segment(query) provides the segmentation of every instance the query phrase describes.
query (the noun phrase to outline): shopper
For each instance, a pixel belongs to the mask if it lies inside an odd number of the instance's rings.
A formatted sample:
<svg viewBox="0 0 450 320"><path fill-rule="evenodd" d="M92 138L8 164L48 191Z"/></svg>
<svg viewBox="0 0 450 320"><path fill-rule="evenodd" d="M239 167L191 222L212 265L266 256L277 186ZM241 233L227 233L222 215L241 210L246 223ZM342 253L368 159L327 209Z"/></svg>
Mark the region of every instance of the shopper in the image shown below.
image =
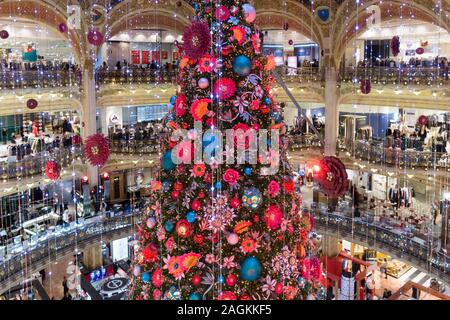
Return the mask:
<svg viewBox="0 0 450 320"><path fill-rule="evenodd" d="M380 268L380 271L385 274L385 279L388 279L388 272L387 274L388 267L388 263L386 258L384 258L384 261Z"/></svg>
<svg viewBox="0 0 450 320"><path fill-rule="evenodd" d="M63 288L64 296L65 298L68 294L69 290L67 282L67 278L64 276L62 284Z"/></svg>

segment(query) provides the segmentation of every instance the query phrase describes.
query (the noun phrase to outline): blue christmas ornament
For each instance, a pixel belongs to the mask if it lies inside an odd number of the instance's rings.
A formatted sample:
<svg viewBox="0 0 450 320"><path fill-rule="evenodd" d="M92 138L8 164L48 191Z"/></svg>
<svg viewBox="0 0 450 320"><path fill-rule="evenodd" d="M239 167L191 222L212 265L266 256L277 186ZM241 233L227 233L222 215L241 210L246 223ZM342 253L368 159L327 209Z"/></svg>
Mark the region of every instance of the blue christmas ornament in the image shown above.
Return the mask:
<svg viewBox="0 0 450 320"><path fill-rule="evenodd" d="M175 105L176 100L176 96L171 96L170 100L170 104L173 105Z"/></svg>
<svg viewBox="0 0 450 320"><path fill-rule="evenodd" d="M222 183L219 181L218 180L215 184L215 188L219 190L223 189L222 188Z"/></svg>
<svg viewBox="0 0 450 320"><path fill-rule="evenodd" d="M267 97L264 99L264 103L267 105L271 104L271 99Z"/></svg>
<svg viewBox="0 0 450 320"><path fill-rule="evenodd" d="M223 284L225 280L223 275L220 275L219 278L219 283Z"/></svg>
<svg viewBox="0 0 450 320"><path fill-rule="evenodd" d="M201 296L199 295L201 294L195 293L191 293L189 296L189 300L202 300Z"/></svg>
<svg viewBox="0 0 450 320"><path fill-rule="evenodd" d="M256 188L254 187L250 187L245 189L241 201L242 199L242 205L247 208L253 210L254 210L258 209L262 202L262 195L260 191Z"/></svg>
<svg viewBox="0 0 450 320"><path fill-rule="evenodd" d="M298 280L299 287L302 288L305 286L306 282L304 278L303 277L299 277Z"/></svg>
<svg viewBox="0 0 450 320"><path fill-rule="evenodd" d="M171 182L169 181L164 181L162 184L164 192L165 191L169 191L171 187Z"/></svg>
<svg viewBox="0 0 450 320"><path fill-rule="evenodd" d="M166 221L164 225L166 231L170 233L171 232L172 232L174 228L174 224L173 222L169 220L170 221Z"/></svg>
<svg viewBox="0 0 450 320"><path fill-rule="evenodd" d="M147 283L151 281L151 276L149 272L144 272L141 276L142 281L145 283Z"/></svg>
<svg viewBox="0 0 450 320"><path fill-rule="evenodd" d="M244 172L247 176L251 175L252 171L252 168L248 167L247 166L244 170Z"/></svg>
<svg viewBox="0 0 450 320"><path fill-rule="evenodd" d="M186 217L186 220L190 223L196 222L195 221L196 217L196 213L194 211L190 211L190 213L189 211Z"/></svg>
<svg viewBox="0 0 450 320"><path fill-rule="evenodd" d="M240 55L235 58L233 62L233 71L241 76L246 76L250 73L252 68L252 64L251 60L247 57L243 55Z"/></svg>
<svg viewBox="0 0 450 320"><path fill-rule="evenodd" d="M164 170L166 171L170 171L176 168L176 164L172 161L172 150L170 150L165 153L162 158L162 165Z"/></svg>
<svg viewBox="0 0 450 320"><path fill-rule="evenodd" d="M260 276L262 267L261 264L257 258L253 257L247 257L243 262L241 265L240 276L243 280L248 281L253 281L257 280Z"/></svg>

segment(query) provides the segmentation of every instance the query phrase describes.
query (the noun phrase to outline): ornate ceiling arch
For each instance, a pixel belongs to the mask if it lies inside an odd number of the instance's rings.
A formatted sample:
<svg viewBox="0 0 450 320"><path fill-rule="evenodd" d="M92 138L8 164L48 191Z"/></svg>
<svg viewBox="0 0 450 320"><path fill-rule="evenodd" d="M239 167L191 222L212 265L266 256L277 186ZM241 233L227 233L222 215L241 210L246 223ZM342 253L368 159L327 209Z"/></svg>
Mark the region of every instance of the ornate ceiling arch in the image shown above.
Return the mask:
<svg viewBox="0 0 450 320"><path fill-rule="evenodd" d="M149 3L150 2L139 0L128 0L122 2L114 7L109 14L108 19L111 22L108 36L111 37L123 31L139 28L155 28L172 31L176 31L182 33L184 29L190 22L189 18L194 14L193 8L182 0L181 6L178 6L176 1L169 0Z"/></svg>
<svg viewBox="0 0 450 320"><path fill-rule="evenodd" d="M410 9L414 10L414 20L431 23L441 27L450 33L450 19L446 16L445 11L440 15L433 11L434 6L430 6L430 0L409 0L406 9L402 9L402 4L404 7L404 1L396 0L382 2L375 0L364 2L364 6L357 6L354 0L346 0L338 9L332 28L332 48L333 56L336 61L337 66L342 59L345 49L349 43L368 29L367 21L371 14L365 10L372 5L379 6L381 14L381 23L400 19L402 15L406 15L406 10Z"/></svg>
<svg viewBox="0 0 450 320"><path fill-rule="evenodd" d="M25 0L20 2L16 1L8 0L0 3L0 18L6 18L15 17L28 20L45 26L54 31L59 33L58 27L60 23L66 23L67 19L67 15L65 11L65 7L44 1ZM76 60L80 61L84 61L83 43L79 33L69 30L69 32L65 34L61 33L61 38L65 38L69 41L74 53Z"/></svg>
<svg viewBox="0 0 450 320"><path fill-rule="evenodd" d="M323 46L323 36L321 27L317 23L315 18L309 9L297 2L290 0L286 1L276 0L259 0L257 1L253 1L257 10L257 18L256 22L259 27L263 29L282 29L285 22L288 22L290 30L294 30L309 38L315 42L321 47ZM284 3L288 4L285 7Z"/></svg>

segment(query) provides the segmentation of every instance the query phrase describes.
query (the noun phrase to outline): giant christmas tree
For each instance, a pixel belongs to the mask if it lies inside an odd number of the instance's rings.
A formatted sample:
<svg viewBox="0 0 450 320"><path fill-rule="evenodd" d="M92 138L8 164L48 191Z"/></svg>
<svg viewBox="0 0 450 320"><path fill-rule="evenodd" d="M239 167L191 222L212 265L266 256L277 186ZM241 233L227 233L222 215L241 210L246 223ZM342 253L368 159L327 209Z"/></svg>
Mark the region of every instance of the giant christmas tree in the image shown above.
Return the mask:
<svg viewBox="0 0 450 320"><path fill-rule="evenodd" d="M152 183L152 203L147 210L138 234L140 245L136 248L130 299L227 299L307 299L323 297L322 276L319 260L314 256L310 235L313 219L301 210L301 202L286 155L286 146L283 137L285 127L279 109L270 92L273 79L269 72L275 68L274 58L262 56L260 33L253 24L256 17L255 9L249 4L238 0L207 1L203 0L193 4L197 14L183 36L183 57L179 66L178 93L171 100L172 108L167 125L172 134L163 142L164 150L161 155L161 174ZM264 128L270 131L268 139L261 139ZM255 142L259 142L259 150L255 150ZM228 159L236 159L234 165ZM202 157L198 160L199 149Z"/></svg>

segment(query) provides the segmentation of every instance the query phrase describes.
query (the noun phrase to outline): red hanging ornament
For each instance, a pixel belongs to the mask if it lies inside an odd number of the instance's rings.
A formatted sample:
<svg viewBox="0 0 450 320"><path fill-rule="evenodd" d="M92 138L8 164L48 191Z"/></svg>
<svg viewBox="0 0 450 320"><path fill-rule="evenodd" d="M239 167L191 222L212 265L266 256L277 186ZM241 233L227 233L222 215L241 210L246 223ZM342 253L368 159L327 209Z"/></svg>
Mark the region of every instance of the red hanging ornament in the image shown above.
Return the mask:
<svg viewBox="0 0 450 320"><path fill-rule="evenodd" d="M425 52L424 48L420 47L416 49L416 53L419 55L425 54L423 53Z"/></svg>
<svg viewBox="0 0 450 320"><path fill-rule="evenodd" d="M418 119L418 121L417 121L420 126L427 126L428 124L428 117L424 115L421 115Z"/></svg>
<svg viewBox="0 0 450 320"><path fill-rule="evenodd" d="M89 162L93 166L102 166L106 164L110 155L109 142L107 138L102 134L98 133L87 137L85 142L84 151L85 155Z"/></svg>
<svg viewBox="0 0 450 320"><path fill-rule="evenodd" d="M348 177L345 166L339 158L331 156L323 158L320 162L320 166L321 170L316 173L314 177L320 186L323 192L330 197L338 197L343 195L348 189Z"/></svg>
<svg viewBox="0 0 450 320"><path fill-rule="evenodd" d="M38 105L38 101L34 99L28 99L26 103L27 107L27 108L31 109L31 110L36 108Z"/></svg>
<svg viewBox="0 0 450 320"><path fill-rule="evenodd" d="M47 161L45 169L46 176L51 180L55 181L59 179L60 175L60 168L57 162L53 160L48 160L50 161Z"/></svg>
<svg viewBox="0 0 450 320"><path fill-rule="evenodd" d="M58 27L59 31L62 33L66 33L68 32L68 28L66 24L63 22L59 24Z"/></svg>
<svg viewBox="0 0 450 320"><path fill-rule="evenodd" d="M88 38L88 42L92 45L96 46L100 46L103 43L104 37L102 33L96 29L93 29L89 31L87 36Z"/></svg>
<svg viewBox="0 0 450 320"><path fill-rule="evenodd" d="M361 93L365 94L369 94L371 91L371 81L368 79L364 79L366 80L362 80L360 86Z"/></svg>
<svg viewBox="0 0 450 320"><path fill-rule="evenodd" d="M195 274L192 278L192 284L195 286L199 286L201 283L201 276L199 274Z"/></svg>
<svg viewBox="0 0 450 320"><path fill-rule="evenodd" d="M400 38L398 36L394 36L391 41L390 45L392 53L394 57L397 57L400 52Z"/></svg>
<svg viewBox="0 0 450 320"><path fill-rule="evenodd" d="M1 30L0 33L0 38L3 39L7 39L9 36L9 32L6 30Z"/></svg>

